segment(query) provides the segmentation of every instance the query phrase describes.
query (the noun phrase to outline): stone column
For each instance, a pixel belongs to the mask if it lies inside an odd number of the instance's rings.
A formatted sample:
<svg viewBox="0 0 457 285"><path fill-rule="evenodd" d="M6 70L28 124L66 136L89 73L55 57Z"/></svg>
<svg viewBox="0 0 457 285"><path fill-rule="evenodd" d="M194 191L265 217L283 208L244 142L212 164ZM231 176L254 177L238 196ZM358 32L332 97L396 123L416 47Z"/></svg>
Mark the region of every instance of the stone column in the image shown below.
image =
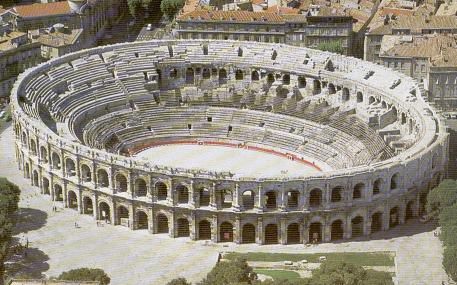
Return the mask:
<svg viewBox="0 0 457 285"><path fill-rule="evenodd" d="M286 203L287 195L286 196L286 191L285 189L281 189L281 194L280 192L281 198L279 206L279 209L284 212L285 211L287 210L286 205L287 207Z"/></svg>
<svg viewBox="0 0 457 285"><path fill-rule="evenodd" d="M212 219L211 236L211 241L215 243L219 242L218 241L218 219L217 215L213 215Z"/></svg>
<svg viewBox="0 0 457 285"><path fill-rule="evenodd" d="M383 221L383 225L382 227L384 231L389 229L390 225L390 210L388 205L386 205L384 206Z"/></svg>
<svg viewBox="0 0 457 285"><path fill-rule="evenodd" d="M68 195L68 191L67 186L68 188L68 183L65 181L63 181L62 189L63 203L64 207L67 208L68 208L68 201L67 197Z"/></svg>
<svg viewBox="0 0 457 285"><path fill-rule="evenodd" d="M240 244L241 244L241 220L240 216L237 215L235 218L234 241L235 243Z"/></svg>
<svg viewBox="0 0 457 285"><path fill-rule="evenodd" d="M175 211L172 209L170 212L170 218L168 222L169 222L169 236L173 238L177 237L175 235L177 231L175 229Z"/></svg>
<svg viewBox="0 0 457 285"><path fill-rule="evenodd" d="M237 183L236 182L235 187L233 194L233 202L232 206L235 212L236 211L240 211L240 207L239 202L240 198L239 189L239 184Z"/></svg>
<svg viewBox="0 0 457 285"><path fill-rule="evenodd" d="M216 192L215 188L216 186L214 182L213 181L210 185L210 190L209 188L210 194L210 199L209 206L216 209L217 208L216 197Z"/></svg>
<svg viewBox="0 0 457 285"><path fill-rule="evenodd" d="M83 205L82 196L82 192L81 188L78 188L77 195L78 195L77 200L78 213L81 214L83 214Z"/></svg>
<svg viewBox="0 0 457 285"><path fill-rule="evenodd" d="M398 220L399 224L403 224L405 223L406 213L406 202L404 201L403 200L399 207L399 211L398 216L399 214Z"/></svg>
<svg viewBox="0 0 457 285"><path fill-rule="evenodd" d="M324 195L325 195L323 203L324 203L324 207L325 209L329 209L331 205L331 191L330 186L327 182L325 189L325 191Z"/></svg>
<svg viewBox="0 0 457 285"><path fill-rule="evenodd" d="M128 207L129 213L129 227L132 231L133 230L137 229L136 218L135 212L135 208L134 208L132 203L130 203Z"/></svg>
<svg viewBox="0 0 457 285"><path fill-rule="evenodd" d="M111 218L111 224L115 225L119 224L117 222L117 214L116 203L113 199L113 201L111 201L111 206L110 204L111 208L110 215L111 215L110 220Z"/></svg>
<svg viewBox="0 0 457 285"><path fill-rule="evenodd" d="M259 183L258 188L257 202L255 206L255 207L258 212L263 212L264 208L263 201L263 194L262 185L260 184Z"/></svg>
<svg viewBox="0 0 457 285"><path fill-rule="evenodd" d="M99 220L100 219L99 215L98 202L98 197L95 193L92 198L93 216L95 220Z"/></svg>
<svg viewBox="0 0 457 285"><path fill-rule="evenodd" d="M195 208L196 203L195 202L195 195L193 181L192 179L188 185L189 185L189 205L193 208Z"/></svg>
<svg viewBox="0 0 457 285"><path fill-rule="evenodd" d="M279 240L280 244L284 244L283 245L287 244L287 224L286 226L287 221L287 217L284 216L280 218L280 223L279 236Z"/></svg>
<svg viewBox="0 0 457 285"><path fill-rule="evenodd" d="M193 240L197 240L197 231L198 233L196 214L194 210L192 213L191 211L191 221L190 228L191 226L190 233L190 239Z"/></svg>
<svg viewBox="0 0 457 285"><path fill-rule="evenodd" d="M346 221L344 227L344 231L343 238L346 239L350 239L352 236L352 222L351 215L348 213L347 212Z"/></svg>
<svg viewBox="0 0 457 285"><path fill-rule="evenodd" d="M264 244L264 240L263 225L263 218L260 216L259 215L257 222L256 240L256 243L260 245Z"/></svg>
<svg viewBox="0 0 457 285"><path fill-rule="evenodd" d="M176 204L173 202L175 201L174 192L174 183L172 179L170 179L168 190L168 192L167 199L170 204L172 205Z"/></svg>

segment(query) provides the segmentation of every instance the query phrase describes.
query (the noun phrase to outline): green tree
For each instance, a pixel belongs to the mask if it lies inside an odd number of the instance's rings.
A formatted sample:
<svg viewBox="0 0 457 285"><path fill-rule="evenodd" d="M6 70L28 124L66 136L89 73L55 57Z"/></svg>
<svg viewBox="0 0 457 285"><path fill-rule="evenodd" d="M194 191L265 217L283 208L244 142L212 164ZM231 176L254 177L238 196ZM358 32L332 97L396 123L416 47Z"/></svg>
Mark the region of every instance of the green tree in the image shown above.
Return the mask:
<svg viewBox="0 0 457 285"><path fill-rule="evenodd" d="M189 283L185 278L178 278L174 279L167 283L167 285L191 285L190 281Z"/></svg>
<svg viewBox="0 0 457 285"><path fill-rule="evenodd" d="M455 246L446 246L443 255L443 265L447 274L455 281L457 281L457 246L453 245Z"/></svg>
<svg viewBox="0 0 457 285"><path fill-rule="evenodd" d="M160 6L161 11L169 18L167 19L173 19L177 12L183 7L185 3L184 0L162 0Z"/></svg>
<svg viewBox="0 0 457 285"><path fill-rule="evenodd" d="M15 214L18 209L18 205L20 193L19 187L4 178L0 178L0 284L3 284L4 280L4 263L6 260L7 255L9 246L11 241L11 237L13 228L16 222L16 218Z"/></svg>
<svg viewBox="0 0 457 285"><path fill-rule="evenodd" d="M427 199L427 212L436 218L439 214L442 209L451 205L457 202L457 182L454 180L446 179L441 182L436 188L429 192Z"/></svg>
<svg viewBox="0 0 457 285"><path fill-rule="evenodd" d="M135 18L139 18L144 12L144 8L143 1L141 0L127 0L129 11L131 15Z"/></svg>
<svg viewBox="0 0 457 285"><path fill-rule="evenodd" d="M316 48L323 51L327 51L335 53L342 54L344 51L344 49L341 41L331 41L329 42L322 42L318 44Z"/></svg>
<svg viewBox="0 0 457 285"><path fill-rule="evenodd" d="M77 281L99 281L101 285L105 285L110 283L110 277L101 269L83 268L79 268L77 269L73 269L69 271L61 273L61 274L56 278L60 280Z"/></svg>
<svg viewBox="0 0 457 285"><path fill-rule="evenodd" d="M257 277L253 270L247 263L244 259L237 258L237 259L230 261L223 261L218 263L207 275L207 277L198 285L229 285L241 283L242 284L251 284Z"/></svg>

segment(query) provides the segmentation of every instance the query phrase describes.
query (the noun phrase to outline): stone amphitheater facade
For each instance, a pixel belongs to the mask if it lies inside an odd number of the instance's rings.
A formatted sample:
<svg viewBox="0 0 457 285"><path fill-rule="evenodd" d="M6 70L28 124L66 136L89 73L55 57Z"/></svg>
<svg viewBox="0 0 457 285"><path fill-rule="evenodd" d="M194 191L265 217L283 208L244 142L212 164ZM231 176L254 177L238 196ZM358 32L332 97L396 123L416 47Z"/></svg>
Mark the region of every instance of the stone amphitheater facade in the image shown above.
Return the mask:
<svg viewBox="0 0 457 285"><path fill-rule="evenodd" d="M309 49L276 44L229 41L188 40L127 43L85 50L46 62L21 74L12 91L16 155L19 168L30 182L53 200L97 219L136 229L148 229L152 234L167 233L172 237L189 237L193 240L210 240L217 242L272 244L306 243L347 239L389 229L423 213L427 192L444 178L447 161L448 136L442 120L428 104L418 82L395 71L357 59ZM316 167L326 166L320 173L302 177L244 177L234 173L195 169L185 169L156 165L134 156L137 152L152 145L184 142L190 143L234 145L238 147L267 150L294 160L309 161Z"/></svg>

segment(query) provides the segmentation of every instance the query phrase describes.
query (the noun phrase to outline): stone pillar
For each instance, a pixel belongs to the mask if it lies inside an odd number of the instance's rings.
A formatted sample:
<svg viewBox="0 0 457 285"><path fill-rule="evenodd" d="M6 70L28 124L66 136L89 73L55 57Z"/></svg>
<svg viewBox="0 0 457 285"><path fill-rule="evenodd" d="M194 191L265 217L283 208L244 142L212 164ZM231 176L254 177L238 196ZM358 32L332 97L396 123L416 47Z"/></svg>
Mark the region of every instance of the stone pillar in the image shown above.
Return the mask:
<svg viewBox="0 0 457 285"><path fill-rule="evenodd" d="M216 186L214 182L210 184L210 190L209 188L210 194L210 199L209 206L216 209L217 208L216 197Z"/></svg>
<svg viewBox="0 0 457 285"><path fill-rule="evenodd" d="M281 197L280 201L279 208L281 211L285 211L287 210L286 205L287 207L286 203L287 195L286 196L286 191L285 189L281 189L281 194L280 192Z"/></svg>
<svg viewBox="0 0 457 285"><path fill-rule="evenodd" d="M128 224L130 229L133 230L137 229L136 219L135 208L134 208L132 203L130 203L128 207L129 213L129 224Z"/></svg>
<svg viewBox="0 0 457 285"><path fill-rule="evenodd" d="M64 207L67 208L68 208L68 198L67 200L68 195L68 191L67 186L68 188L68 183L65 181L63 181L62 189L63 203Z"/></svg>
<svg viewBox="0 0 457 285"><path fill-rule="evenodd" d="M372 220L370 214L369 216L369 211L367 211L366 216L364 219L364 223L363 232L364 235L370 235L371 233L371 226Z"/></svg>
<svg viewBox="0 0 457 285"><path fill-rule="evenodd" d="M127 192L132 199L133 199L135 195L135 191L133 183L133 177L132 172L133 171L129 170L126 177L127 181Z"/></svg>
<svg viewBox="0 0 457 285"><path fill-rule="evenodd" d="M300 208L304 210L304 211L308 211L309 209L309 196L308 198L309 193L306 188L301 191L300 200Z"/></svg>
<svg viewBox="0 0 457 285"><path fill-rule="evenodd" d="M93 215L94 219L98 220L100 219L99 215L98 202L98 197L95 193L92 198Z"/></svg>
<svg viewBox="0 0 457 285"><path fill-rule="evenodd" d="M54 190L55 192L54 185L54 176L51 172L50 174L49 183L49 187L51 199L51 201L55 201L55 194Z"/></svg>
<svg viewBox="0 0 457 285"><path fill-rule="evenodd" d="M400 204L399 208L399 212L398 215L399 215L398 220L399 224L403 224L405 223L406 213L406 202L404 201Z"/></svg>
<svg viewBox="0 0 457 285"><path fill-rule="evenodd" d="M237 215L235 218L234 235L234 242L238 244L241 244L241 220L240 216Z"/></svg>
<svg viewBox="0 0 457 285"><path fill-rule="evenodd" d="M111 203L110 208L111 206L110 216L111 214L110 220L111 218L111 224L115 225L118 224L117 221L117 215L116 202L113 200Z"/></svg>
<svg viewBox="0 0 457 285"><path fill-rule="evenodd" d="M198 232L196 215L195 211L192 211L191 214L191 219L190 228L191 226L190 233L190 239L193 240L197 240L197 232Z"/></svg>
<svg viewBox="0 0 457 285"><path fill-rule="evenodd" d="M177 231L175 229L175 213L173 209L170 212L170 217L168 223L169 221L169 236L173 238L177 237L175 235Z"/></svg>
<svg viewBox="0 0 457 285"><path fill-rule="evenodd" d="M263 212L264 208L263 201L263 194L262 185L260 184L259 183L258 188L257 202L255 206L255 207L258 212Z"/></svg>
<svg viewBox="0 0 457 285"><path fill-rule="evenodd" d="M83 207L82 194L82 190L79 188L77 192L78 197L77 198L77 202L78 212L79 214L83 214Z"/></svg>
<svg viewBox="0 0 457 285"><path fill-rule="evenodd" d="M193 181L192 179L188 185L189 185L189 205L193 208L195 208L196 203L195 202L195 193L194 188Z"/></svg>
<svg viewBox="0 0 457 285"><path fill-rule="evenodd" d="M390 210L388 205L386 205L384 206L383 221L383 225L382 227L384 231L389 229L390 225Z"/></svg>
<svg viewBox="0 0 457 285"><path fill-rule="evenodd" d="M239 203L240 197L239 188L239 184L237 183L236 182L235 187L233 194L233 202L232 206L235 212L236 211L240 211L240 207Z"/></svg>
<svg viewBox="0 0 457 285"><path fill-rule="evenodd" d="M287 244L287 223L287 217L284 216L280 218L279 236L279 240L280 244L284 245Z"/></svg>
<svg viewBox="0 0 457 285"><path fill-rule="evenodd" d="M167 199L170 204L173 205L175 204L174 189L174 185L173 180L170 179L170 183L169 183Z"/></svg>
<svg viewBox="0 0 457 285"><path fill-rule="evenodd" d="M218 219L217 215L213 215L212 219L211 236L211 241L215 243L219 242L218 241Z"/></svg>
<svg viewBox="0 0 457 285"><path fill-rule="evenodd" d="M256 239L256 243L260 245L264 244L264 240L263 225L263 219L260 215L257 220L257 224Z"/></svg>
<svg viewBox="0 0 457 285"><path fill-rule="evenodd" d="M351 215L348 213L346 217L346 219L344 227L344 231L343 238L346 239L350 239L352 236L352 222Z"/></svg>
<svg viewBox="0 0 457 285"><path fill-rule="evenodd" d="M329 209L331 204L331 191L330 186L327 182L325 189L325 191L324 195L325 195L323 200L324 206L325 209Z"/></svg>

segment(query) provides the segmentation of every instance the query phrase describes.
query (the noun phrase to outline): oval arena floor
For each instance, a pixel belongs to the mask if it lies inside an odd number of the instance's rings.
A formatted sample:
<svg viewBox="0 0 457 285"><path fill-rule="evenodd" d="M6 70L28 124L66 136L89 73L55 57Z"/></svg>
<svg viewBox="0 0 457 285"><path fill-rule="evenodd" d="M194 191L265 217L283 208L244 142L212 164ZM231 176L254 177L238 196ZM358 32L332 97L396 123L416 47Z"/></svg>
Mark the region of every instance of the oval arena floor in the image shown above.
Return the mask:
<svg viewBox="0 0 457 285"><path fill-rule="evenodd" d="M152 147L137 153L136 156L144 158L155 164L173 167L194 168L216 171L228 171L234 174L242 176L270 177L275 176L289 177L306 176L316 174L330 167L315 162L311 159L297 160L290 160L285 156L272 152L266 152L266 150L255 150L226 146L178 144L171 144Z"/></svg>

